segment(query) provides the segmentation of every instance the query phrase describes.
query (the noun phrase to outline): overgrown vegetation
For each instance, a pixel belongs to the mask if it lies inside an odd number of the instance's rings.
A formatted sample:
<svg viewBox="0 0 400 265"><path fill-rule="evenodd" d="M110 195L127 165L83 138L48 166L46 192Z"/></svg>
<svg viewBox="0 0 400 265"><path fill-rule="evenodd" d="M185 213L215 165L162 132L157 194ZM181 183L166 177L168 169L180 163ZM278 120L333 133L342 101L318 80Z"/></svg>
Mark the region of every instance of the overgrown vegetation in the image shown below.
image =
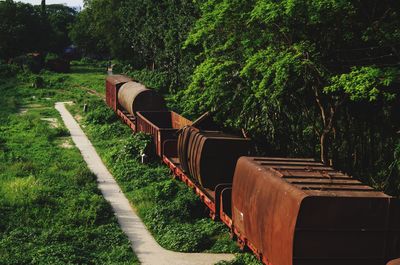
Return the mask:
<svg viewBox="0 0 400 265"><path fill-rule="evenodd" d="M180 0L176 1L166 0L157 1L145 0L136 1L130 0L94 0L87 3L84 10L78 14L77 21L72 28L71 35L73 41L83 49L86 54L114 58L122 61L136 70L149 70L157 77L150 79L154 80L163 75L163 82L157 82L165 93L169 90L176 91L180 85L189 83L190 79L189 74L195 65L195 57L193 53L181 49L191 27L200 14L199 3L204 1L192 1Z"/></svg>
<svg viewBox="0 0 400 265"><path fill-rule="evenodd" d="M290 1L256 0L246 1L208 0L185 3L178 1L163 1L159 2L122 0L110 2L115 4L115 26L106 32L118 43L129 44L127 49L121 49L111 52L111 43L105 44L109 52L124 63L117 63L116 71L127 73L168 95L170 107L190 118L194 118L206 111L213 111L217 122L232 130L244 129L257 143L258 155L315 157L368 183L393 195L400 195L400 172L393 164L397 164L396 149L399 141L400 117L399 77L400 3L389 1L294 0ZM104 12L97 7L104 1L97 0L87 4L91 13ZM111 17L92 16L95 25L100 25Z"/></svg>
<svg viewBox="0 0 400 265"><path fill-rule="evenodd" d="M72 74L59 74L43 71L39 74L25 73L17 76L18 82L24 84L15 89L15 79L8 79L4 107L8 104L7 111L16 119L26 118L35 133L29 136L45 144L47 149L50 145L55 149L45 155L28 141L24 143L33 149L31 154L17 148L28 157L34 153L39 165L35 165L35 172L41 170L39 179L44 178L57 186L57 195L52 190L53 186L46 182L38 181L35 173L30 173L21 181L3 183L4 190L12 189L21 193L4 191L4 200L15 202L19 206L28 202L29 209L36 213L48 212L37 220L47 226L42 230L51 229L56 233L61 226L70 237L61 237L57 240L46 241L47 247L56 249L61 242L78 240L73 225L65 227L76 216L88 222L85 227L79 227L79 221L75 220L82 234L86 236L84 229L104 225L95 221L101 217L105 219L110 218L115 221L95 186L94 176L89 172L81 161L79 153L74 149L61 149L69 133L63 128L51 128L40 118L59 117L53 108L54 101L68 101L73 100L77 103L70 107L77 119L81 122L103 159L111 170L127 196L158 242L163 246L171 250L191 252L238 252L237 247L231 239L225 226L210 219L205 207L190 189L183 184L172 179L168 169L157 160L145 165L140 163L140 156L150 139L145 135L139 134L132 135L130 129L119 121L114 114L104 103L97 94L104 94L104 65L100 63L89 63L85 61L73 62ZM91 263L85 260L94 260L101 251L95 248L99 243L95 240L90 246L93 251L90 256L85 252L72 255L74 250L86 247L86 239L96 236L80 238L80 247L70 249L71 263ZM68 205L57 207L59 219L53 219L54 211L49 210L45 204L42 210L35 209L36 201L39 205L52 197L64 196L62 202ZM124 250L130 251L126 238L116 235L121 232L115 227L115 234L105 228L98 234L109 233L121 241L117 241L100 244L99 248L111 244L116 247L123 242L127 244ZM41 250L44 240L38 234L39 239L35 241L36 247L31 246L32 255L37 255L37 251ZM85 193L91 193L84 188L81 195L79 185L87 185L95 191L95 200ZM11 240L16 255L24 250L25 246ZM3 210L0 215L10 222L17 216ZM55 132L51 137L31 124L40 123L45 131ZM0 244L0 252L8 253L12 245ZM117 262L133 254L121 251L121 257L115 258ZM93 263L101 263L108 259L105 253ZM14 167L9 163L2 165L10 171L14 170L19 164ZM67 192L65 185L75 185L72 192ZM44 171L39 168L54 164L49 171ZM88 105L89 112L82 111L84 103ZM45 199L40 199L44 190L46 195ZM102 205L99 209L95 208L96 202ZM66 222L62 222L62 216L68 217ZM17 223L15 230L20 230ZM29 171L32 164L28 162ZM15 264L22 262L19 258ZM77 257L80 261L71 260ZM17 114L21 109L23 114ZM38 138L38 133L44 137ZM244 259L240 255L238 260Z"/></svg>
<svg viewBox="0 0 400 265"><path fill-rule="evenodd" d="M214 111L215 120L228 129L239 130L243 128L257 143L257 155L314 157L393 195L400 195L400 175L396 152L399 140L400 120L399 74L400 3L391 1L294 0L288 1L254 0L249 1L205 0L194 1L102 0L86 1L84 10L77 15L67 8L34 7L8 0L0 4L2 24L0 30L0 57L7 59L23 53L38 50L50 51L67 43L69 35L85 54L97 58L114 58L116 72L125 72L165 94L172 109L192 119L205 111ZM40 71L40 65L27 55L13 59L24 68ZM38 38L43 34L27 34L42 28L52 32L47 48ZM5 72L12 73L14 66L1 67Z"/></svg>
<svg viewBox="0 0 400 265"><path fill-rule="evenodd" d="M208 217L206 208L195 194L183 184L171 178L168 168L157 160L147 164L141 164L140 158L150 140L148 136L140 133L132 135L130 128L120 122L113 111L106 106L102 100L87 102L89 110L87 113L79 112L85 119L85 129L105 162L122 188L125 194L132 203L140 216L160 244L168 249L185 252L233 252L238 250L229 237L228 231L222 223L214 222ZM78 105L74 107L74 111L79 111L83 106Z"/></svg>
<svg viewBox="0 0 400 265"><path fill-rule="evenodd" d="M7 0L0 3L0 77L7 82L4 78L14 76L20 71L31 71L42 74L23 76L22 81L35 87L36 98L55 97L67 100L75 99L78 104L86 102L88 93L97 94L103 90L103 77L93 73L97 68L90 68L83 62L74 66L75 73L71 75L52 75L42 69L44 58L36 59L36 52L58 52L70 43L68 36L88 55L96 58L114 58L115 72L124 72L165 94L172 109L190 118L211 110L216 121L228 129L235 130L243 129L257 142L257 155L314 157L350 174L375 187L393 195L400 195L400 105L399 84L400 2L369 0L294 0L284 1L262 0L198 0L194 1L104 0L85 1L85 9L76 16L73 10L60 6L33 6ZM148 183L136 193L127 189L129 185L141 185L119 173L138 164L116 154L125 148L111 134L118 127L111 116L96 108L85 117L90 131L107 161L117 157L121 162L122 168L112 165L117 176L132 198L136 198L139 211L149 227L156 233L171 233L159 239L171 248L191 248L184 244L184 239L171 239L174 229L181 229L183 236L195 222L207 232L195 232L200 243L191 249L215 250L218 240L204 241L205 234L219 234L219 228L201 219L201 210L192 212L199 219L187 220L188 212L182 210L182 224L172 227L162 223L158 225L152 223L147 215L147 200L157 205L165 200L166 193L179 197L177 205L191 208L191 197L180 193L183 188L163 181L168 179L163 168L149 169ZM128 140L126 131L121 136L137 156L139 139ZM148 209L156 216L172 214L173 207ZM15 188L36 185L36 178L27 178L26 182L4 185ZM98 140L103 132L114 145L107 149L107 144ZM150 191L166 190L158 197L150 197ZM12 97L4 99L11 106L16 102ZM139 172L131 171L133 179L139 179ZM106 119L111 125L98 123ZM172 218L167 223L179 222ZM155 187L157 181L165 184ZM12 193L4 194L11 199ZM23 201L22 197L14 200Z"/></svg>
<svg viewBox="0 0 400 265"><path fill-rule="evenodd" d="M0 100L0 264L138 264L127 238L121 231L110 207L97 188L95 176L90 172L77 149L73 146L67 130L62 125L58 113L54 108L54 101L81 97L88 98L88 93L73 85L80 86L82 77L77 74L72 77L44 72L40 75L25 73L17 74L16 78L2 78L0 89L2 96ZM32 86L37 79L43 80L38 88ZM96 76L103 78L100 73Z"/></svg>

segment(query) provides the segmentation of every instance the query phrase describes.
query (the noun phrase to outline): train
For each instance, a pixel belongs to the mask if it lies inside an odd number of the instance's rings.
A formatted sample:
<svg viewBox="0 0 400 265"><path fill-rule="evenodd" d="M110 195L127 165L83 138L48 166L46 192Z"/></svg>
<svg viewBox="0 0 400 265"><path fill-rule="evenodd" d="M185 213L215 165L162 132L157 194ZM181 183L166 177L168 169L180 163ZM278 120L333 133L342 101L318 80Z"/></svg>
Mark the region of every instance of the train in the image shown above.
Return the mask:
<svg viewBox="0 0 400 265"><path fill-rule="evenodd" d="M179 114L167 109L164 99L155 91L124 75L109 75L106 79L106 103L133 132L143 132L152 136L155 154L169 167L174 177L184 183L195 192L208 209L212 219L222 222L229 228L233 240L236 240L240 248L252 251L261 262L267 265L398 265L400 261L396 258L400 257L400 200L377 190L344 173L311 158L261 157L251 155L252 141L244 135L233 135L222 130L213 122L210 114L206 113L193 122Z"/></svg>

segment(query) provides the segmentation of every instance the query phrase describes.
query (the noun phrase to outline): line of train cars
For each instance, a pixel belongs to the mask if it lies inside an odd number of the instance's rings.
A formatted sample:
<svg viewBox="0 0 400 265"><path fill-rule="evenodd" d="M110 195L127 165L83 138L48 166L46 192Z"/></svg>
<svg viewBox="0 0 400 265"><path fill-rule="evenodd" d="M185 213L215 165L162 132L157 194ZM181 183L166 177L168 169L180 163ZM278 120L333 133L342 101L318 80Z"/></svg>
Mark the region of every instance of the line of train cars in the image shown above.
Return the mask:
<svg viewBox="0 0 400 265"><path fill-rule="evenodd" d="M211 121L207 113L195 121L191 121L172 111L168 111L162 97L152 90L126 76L118 75L109 75L106 80L106 104L113 109L123 122L132 128L133 132L143 132L152 135L154 140L155 152L171 170L176 178L182 181L194 191L209 209L211 217L226 224L241 248L248 248L266 265L384 265L391 260L391 265L400 263L393 258L400 257L400 205L399 200L378 191L345 174L312 159L267 157L254 157L248 156L251 145L250 139L220 131Z"/></svg>

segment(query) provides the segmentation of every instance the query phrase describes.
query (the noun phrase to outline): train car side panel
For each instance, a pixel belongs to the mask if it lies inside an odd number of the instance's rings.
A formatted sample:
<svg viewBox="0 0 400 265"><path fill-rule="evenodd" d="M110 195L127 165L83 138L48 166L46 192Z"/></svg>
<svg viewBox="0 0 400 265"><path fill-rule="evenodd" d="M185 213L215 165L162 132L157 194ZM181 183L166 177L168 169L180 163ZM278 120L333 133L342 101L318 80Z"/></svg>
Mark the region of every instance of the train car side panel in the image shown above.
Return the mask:
<svg viewBox="0 0 400 265"><path fill-rule="evenodd" d="M132 79L126 76L122 75L108 75L106 79L106 101L107 105L115 111L117 111L118 102L117 98L118 92L121 86L126 83L130 81L132 81Z"/></svg>

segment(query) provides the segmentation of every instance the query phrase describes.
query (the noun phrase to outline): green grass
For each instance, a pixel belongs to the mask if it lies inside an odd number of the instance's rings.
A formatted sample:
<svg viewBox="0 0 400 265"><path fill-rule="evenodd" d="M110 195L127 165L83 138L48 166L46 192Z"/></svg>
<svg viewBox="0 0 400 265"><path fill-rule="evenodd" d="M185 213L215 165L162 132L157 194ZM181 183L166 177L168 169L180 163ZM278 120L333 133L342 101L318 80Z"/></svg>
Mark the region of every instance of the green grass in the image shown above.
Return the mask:
<svg viewBox="0 0 400 265"><path fill-rule="evenodd" d="M68 138L68 131L62 125L59 115L54 109L54 101L74 99L78 101L88 98L87 92L79 89L79 85L92 79L102 80L105 75L92 69L89 76L79 73L71 75L53 74L48 71L37 77L26 73L10 79L1 78L0 89L1 94L0 101L0 264L139 264L126 237L121 231L109 205L104 199L97 188L95 177L88 169L77 148L62 148L59 143ZM54 127L46 120L41 118L57 118L58 128ZM33 87L38 78L43 78L44 84L38 88Z"/></svg>
<svg viewBox="0 0 400 265"><path fill-rule="evenodd" d="M70 74L57 74L49 72L44 72L39 75L28 75L19 78L19 82L26 84L15 91L13 81L9 83L9 91L14 91L7 95L8 113L16 113L20 107L40 105L46 107L31 109L28 113L34 112L37 117L59 117L53 108L55 101L69 101L73 100L76 104L70 107L102 158L115 177L129 200L158 242L165 248L177 251L192 252L227 252L238 253L239 251L235 244L229 237L228 229L221 223L212 221L209 217L205 207L191 190L182 183L173 179L166 166L155 159L149 164L144 165L139 162L139 155L148 140L146 136L139 134L132 135L130 129L119 121L114 114L98 96L104 93L105 67L75 62ZM64 215L68 216L67 220L77 219L81 220L91 220L96 213L96 209L88 206L83 209L79 199L82 195L77 190L68 209L79 208L79 215L77 211L64 209ZM63 156L59 163L62 170L56 169L73 178L77 184L87 178L79 174L80 170L69 159L75 156L68 153L77 151L68 149L62 149ZM51 137L50 145L58 147L65 137L65 128L51 129L46 122L39 120L50 131L55 131L56 136ZM258 264L253 255L245 254L237 254L237 258L234 262L222 264ZM26 183L31 183L35 190L41 190L44 186L47 191L50 184L40 182L36 182L36 178L29 178ZM121 250L104 254L109 255L129 255ZM10 183L6 185L16 187L31 184L21 183ZM89 112L82 111L84 103L88 105ZM86 203L96 204L96 200L86 200L84 196ZM40 156L37 160L46 160L45 156ZM8 165L6 170L13 171L12 166ZM32 198L35 198L36 191L32 191ZM36 84L40 84L38 88L32 88ZM47 160L45 164L54 164ZM77 152L77 160L81 160ZM56 157L51 155L51 161ZM73 216L66 214L74 212ZM104 245L118 245L108 243ZM10 116L19 116L14 114Z"/></svg>
<svg viewBox="0 0 400 265"><path fill-rule="evenodd" d="M156 158L151 163L144 165L139 162L141 153L150 139L142 134L132 134L131 130L119 121L114 113L100 99L84 102L90 106L87 113L82 112L83 107L82 103L69 107L75 115L83 116L81 123L103 160L111 171L127 197L160 245L170 250L190 252L237 253L234 261L219 263L225 265L238 265L242 264L253 265L261 265L254 255L247 253L241 253L229 236L228 230L222 223L212 221L208 216L208 211L196 195L182 183L173 179L167 167Z"/></svg>
<svg viewBox="0 0 400 265"><path fill-rule="evenodd" d="M205 207L195 194L182 183L173 179L167 167L160 162L156 157L153 162L144 165L139 162L141 152L150 140L145 134L132 134L129 128L118 120L116 116L100 99L89 102L89 110L86 114L81 111L82 106L76 105L70 108L74 113L78 113L84 117L85 130L100 155L119 183L125 194L137 211L139 215L153 234L158 242L164 247L171 250L187 252L238 252L234 242L230 240L228 231L222 223L213 221L208 217L208 213Z"/></svg>

